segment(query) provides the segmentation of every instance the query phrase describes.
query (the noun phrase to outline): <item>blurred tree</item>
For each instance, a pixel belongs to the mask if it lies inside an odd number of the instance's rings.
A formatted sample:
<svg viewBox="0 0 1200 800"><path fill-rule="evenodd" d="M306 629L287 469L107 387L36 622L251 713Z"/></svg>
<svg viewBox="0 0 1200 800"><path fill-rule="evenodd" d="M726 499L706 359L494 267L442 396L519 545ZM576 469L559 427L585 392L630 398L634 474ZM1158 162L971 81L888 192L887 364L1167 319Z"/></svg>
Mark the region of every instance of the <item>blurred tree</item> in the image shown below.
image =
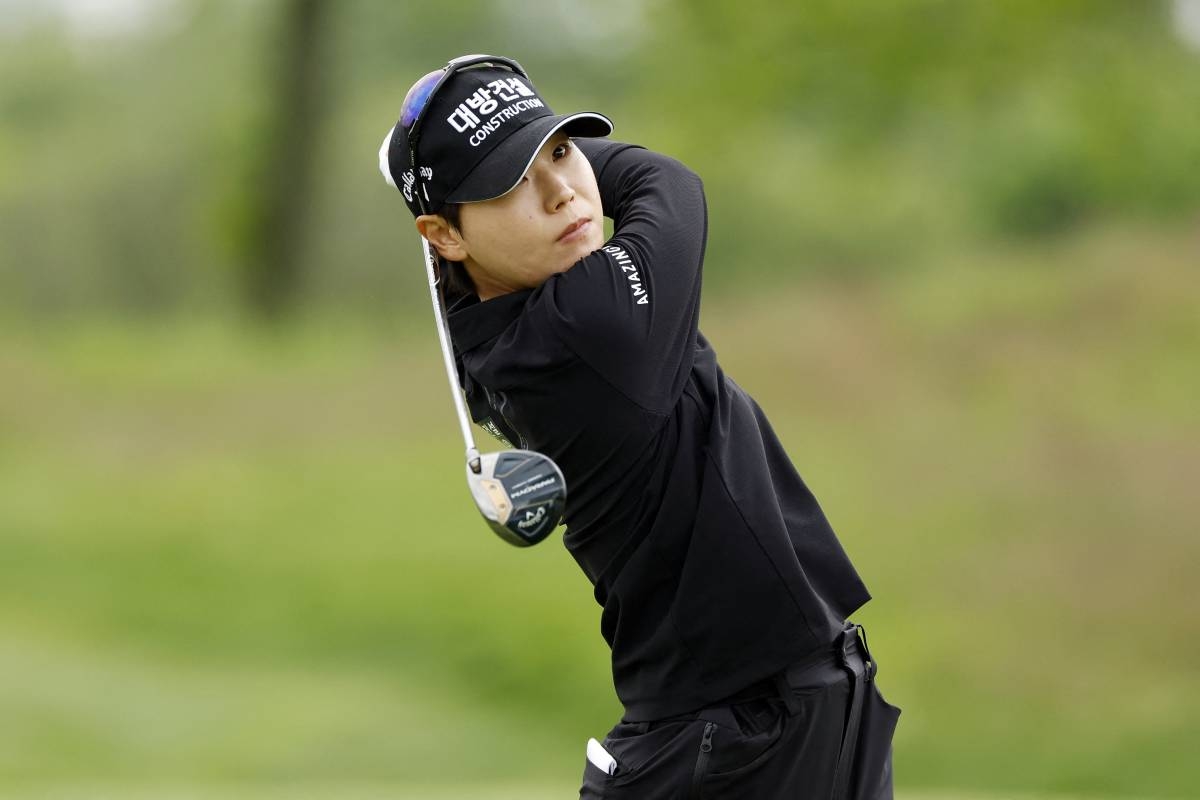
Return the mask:
<svg viewBox="0 0 1200 800"><path fill-rule="evenodd" d="M311 200L314 157L322 110L322 84L319 67L331 6L323 0L282 0L279 6L280 23L278 49L264 123L261 129L263 139L254 150L258 162L250 168L255 178L251 191L241 255L246 302L252 312L267 320L279 320L295 305L301 279L300 266Z"/></svg>

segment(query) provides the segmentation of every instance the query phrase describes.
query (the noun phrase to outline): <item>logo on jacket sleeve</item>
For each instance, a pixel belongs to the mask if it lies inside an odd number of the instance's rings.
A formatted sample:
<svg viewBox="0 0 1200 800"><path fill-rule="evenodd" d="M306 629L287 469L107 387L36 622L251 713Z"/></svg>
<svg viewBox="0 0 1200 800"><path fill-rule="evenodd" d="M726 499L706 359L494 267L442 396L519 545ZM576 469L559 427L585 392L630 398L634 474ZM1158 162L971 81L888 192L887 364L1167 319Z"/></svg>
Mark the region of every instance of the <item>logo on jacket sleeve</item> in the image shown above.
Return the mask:
<svg viewBox="0 0 1200 800"><path fill-rule="evenodd" d="M611 256L622 271L629 283L633 295L637 304L649 304L648 294L645 289L639 272L632 260L622 248L614 245L607 245L602 249Z"/></svg>

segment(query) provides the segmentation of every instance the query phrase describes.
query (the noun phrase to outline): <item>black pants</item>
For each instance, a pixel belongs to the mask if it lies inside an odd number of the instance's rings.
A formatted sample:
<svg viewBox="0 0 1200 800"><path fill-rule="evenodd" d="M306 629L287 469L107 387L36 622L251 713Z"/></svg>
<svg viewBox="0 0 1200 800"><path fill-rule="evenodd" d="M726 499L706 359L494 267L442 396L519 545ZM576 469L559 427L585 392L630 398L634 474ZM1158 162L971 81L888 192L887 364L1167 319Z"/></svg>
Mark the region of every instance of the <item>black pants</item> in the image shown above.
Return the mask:
<svg viewBox="0 0 1200 800"><path fill-rule="evenodd" d="M714 706L687 715L652 722L618 723L602 743L619 764L613 776L586 762L580 800L775 800L892 800L891 740L901 710L885 702L874 683L876 669L857 626L849 623L830 649Z"/></svg>

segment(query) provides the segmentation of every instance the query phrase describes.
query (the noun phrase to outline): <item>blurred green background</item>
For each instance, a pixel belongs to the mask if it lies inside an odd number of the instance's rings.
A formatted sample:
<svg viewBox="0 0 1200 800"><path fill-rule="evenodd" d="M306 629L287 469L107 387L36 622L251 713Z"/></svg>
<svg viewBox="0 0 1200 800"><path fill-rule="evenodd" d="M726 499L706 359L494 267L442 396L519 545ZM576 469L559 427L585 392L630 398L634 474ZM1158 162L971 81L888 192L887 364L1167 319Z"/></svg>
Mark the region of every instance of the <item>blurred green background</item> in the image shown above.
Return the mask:
<svg viewBox="0 0 1200 800"><path fill-rule="evenodd" d="M904 709L894 748L900 798L1200 797L1200 600L1193 575L1200 562L1200 369L1200 3L1196 0L816 0L801 4L672 0L462 0L442 6L374 0L0 0L0 797L307 797L552 798L576 796L587 736L602 736L619 715L589 584L555 539L529 552L502 545L477 518L461 478L461 446L443 378L412 218L377 172L376 151L410 83L456 54L491 51L519 58L557 111L597 108L614 118L617 137L678 156L705 178L711 218L702 324L727 370L762 403L876 597L862 613L888 698Z"/></svg>

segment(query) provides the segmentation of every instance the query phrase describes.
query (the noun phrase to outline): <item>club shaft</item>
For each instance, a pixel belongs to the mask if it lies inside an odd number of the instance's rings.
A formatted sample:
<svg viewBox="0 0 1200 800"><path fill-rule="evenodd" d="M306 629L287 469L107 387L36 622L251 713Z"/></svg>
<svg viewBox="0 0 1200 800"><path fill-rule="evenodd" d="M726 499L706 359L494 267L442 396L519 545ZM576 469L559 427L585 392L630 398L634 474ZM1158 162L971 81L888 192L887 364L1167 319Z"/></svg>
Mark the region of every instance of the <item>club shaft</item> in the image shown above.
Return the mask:
<svg viewBox="0 0 1200 800"><path fill-rule="evenodd" d="M470 422L453 358L445 313L438 291L438 277L433 253L427 239L421 238L432 304L446 373L459 421L466 450L466 460L478 473L479 455L474 440Z"/></svg>

